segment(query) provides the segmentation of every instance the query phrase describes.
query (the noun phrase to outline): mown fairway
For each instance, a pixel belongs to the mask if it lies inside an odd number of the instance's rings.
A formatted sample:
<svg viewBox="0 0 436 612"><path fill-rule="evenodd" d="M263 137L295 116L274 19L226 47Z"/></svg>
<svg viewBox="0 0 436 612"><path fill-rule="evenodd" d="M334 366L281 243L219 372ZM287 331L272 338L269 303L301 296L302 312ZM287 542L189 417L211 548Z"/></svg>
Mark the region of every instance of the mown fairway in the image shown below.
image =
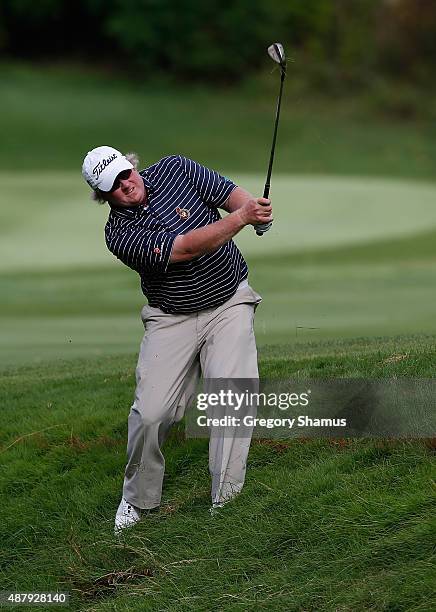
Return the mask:
<svg viewBox="0 0 436 612"><path fill-rule="evenodd" d="M428 611L435 608L432 527L434 508L434 445L430 441L328 440L282 443L265 440L253 442L244 494L215 518L210 517L206 440L184 440L182 426L174 430L164 452L167 460L163 505L119 542L112 535L113 517L119 501L125 460L127 417L133 394L136 356L143 329L138 315L144 302L137 276L107 253L102 233L108 210L92 203L79 171L84 152L100 143L140 152L145 165L166 154L180 152L219 170L256 194L262 191L271 128L273 92L247 86L245 91L174 90L130 84L79 72L31 71L25 67L3 67L1 129L0 320L0 487L2 503L0 575L2 590L70 590L74 610L213 610ZM256 315L261 375L266 378L434 376L436 325L436 205L434 126L423 123L395 123L369 117L353 102L340 104L301 103L290 95L286 100L272 191L276 219L272 232L259 239L247 228L237 239L249 263L251 284L265 298Z"/></svg>
<svg viewBox="0 0 436 612"><path fill-rule="evenodd" d="M139 151L144 166L166 154L180 152L223 172L258 195L262 190L271 134L275 88L270 78L238 90L170 89L164 85L129 84L109 75L5 65L1 67L3 109L0 119L2 136L1 163L0 287L5 298L0 305L2 319L0 365L35 362L56 358L136 352L142 331L138 313L143 302L136 274L120 265L106 250L102 236L107 210L90 202L79 171L84 152L98 143L111 143L123 149ZM270 234L259 240L248 228L236 238L249 262L253 285L265 298L256 318L259 345L329 338L433 332L436 208L432 161L436 154L432 123L400 123L373 118L357 100L326 104L324 100L302 101L290 83L285 97L272 191L276 222Z"/></svg>
<svg viewBox="0 0 436 612"><path fill-rule="evenodd" d="M274 185L275 223L270 234L259 239L251 229L246 229L236 238L250 265L250 282L265 298L256 320L259 345L282 343L291 344L298 340L409 333L432 333L436 331L434 304L436 300L434 238L436 234L436 188L430 183L323 177L297 177L278 175ZM57 358L135 352L143 332L138 312L144 302L137 274L120 264L105 248L103 232L108 209L90 202L88 191L77 175L58 173L54 176L34 172L25 174L14 173L1 176L5 201L14 202L16 184L20 185L20 203L5 208L0 243L0 286L6 298L0 306L3 324L0 366ZM263 176L237 174L233 180L255 192L260 192Z"/></svg>

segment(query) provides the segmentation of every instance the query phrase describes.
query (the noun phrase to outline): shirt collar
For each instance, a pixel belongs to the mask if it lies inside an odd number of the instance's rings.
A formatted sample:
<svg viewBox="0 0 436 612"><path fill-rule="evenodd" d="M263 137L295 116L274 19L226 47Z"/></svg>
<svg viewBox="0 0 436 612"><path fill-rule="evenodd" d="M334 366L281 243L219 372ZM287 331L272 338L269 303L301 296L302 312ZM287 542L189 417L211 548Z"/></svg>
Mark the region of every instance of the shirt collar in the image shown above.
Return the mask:
<svg viewBox="0 0 436 612"><path fill-rule="evenodd" d="M148 195L149 194L153 192L155 188L155 186L153 182L150 177L149 173L147 169L145 169L139 172L139 173L142 178L142 179L147 190Z"/></svg>

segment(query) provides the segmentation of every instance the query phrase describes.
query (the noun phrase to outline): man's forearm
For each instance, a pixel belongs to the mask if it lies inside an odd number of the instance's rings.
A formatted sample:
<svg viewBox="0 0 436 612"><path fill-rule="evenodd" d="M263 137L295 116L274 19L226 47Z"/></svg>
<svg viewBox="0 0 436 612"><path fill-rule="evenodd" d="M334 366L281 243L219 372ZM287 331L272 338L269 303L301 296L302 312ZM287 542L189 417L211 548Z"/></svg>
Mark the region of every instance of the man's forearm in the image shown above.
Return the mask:
<svg viewBox="0 0 436 612"><path fill-rule="evenodd" d="M262 198L255 199L250 193L238 187L231 192L226 204L230 214L225 217L204 227L189 231L187 234L177 236L174 242L170 259L172 263L187 261L216 250L234 237L245 225L256 225L270 222L272 209L269 200Z"/></svg>
<svg viewBox="0 0 436 612"><path fill-rule="evenodd" d="M186 234L178 236L175 240L170 260L172 263L189 260L214 251L233 238L246 224L241 214L235 211L219 221L191 231Z"/></svg>
<svg viewBox="0 0 436 612"><path fill-rule="evenodd" d="M242 207L248 201L254 199L253 195L241 187L237 186L231 193L225 204L221 207L225 210L230 213L235 211Z"/></svg>

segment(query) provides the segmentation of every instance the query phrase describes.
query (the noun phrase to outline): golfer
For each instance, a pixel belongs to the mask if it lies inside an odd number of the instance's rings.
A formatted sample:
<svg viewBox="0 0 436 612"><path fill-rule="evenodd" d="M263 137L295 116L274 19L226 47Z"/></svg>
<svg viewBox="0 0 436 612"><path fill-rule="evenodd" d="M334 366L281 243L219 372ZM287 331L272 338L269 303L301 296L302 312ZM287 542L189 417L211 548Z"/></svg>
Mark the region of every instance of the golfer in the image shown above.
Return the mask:
<svg viewBox="0 0 436 612"><path fill-rule="evenodd" d="M100 146L87 153L81 172L94 192L94 199L109 203L110 211L105 230L106 246L122 262L140 274L142 291L148 300L141 313L145 332L140 348L136 374L136 390L128 421L127 465L125 471L122 497L115 519L115 533L141 519L141 511L156 508L160 505L165 463L161 448L172 424L180 420L193 397L201 374L208 379L258 379L257 353L253 328L254 311L262 298L249 286L247 265L232 239L245 225L253 225L262 232L268 231L272 221L272 210L269 200L255 197L220 174L180 155L171 155L138 172L136 155L124 155L112 147ZM244 483L250 436L241 437L236 427L225 436L211 436L209 447L209 468L212 480L212 507L219 507L240 492ZM219 208L229 213L222 219Z"/></svg>

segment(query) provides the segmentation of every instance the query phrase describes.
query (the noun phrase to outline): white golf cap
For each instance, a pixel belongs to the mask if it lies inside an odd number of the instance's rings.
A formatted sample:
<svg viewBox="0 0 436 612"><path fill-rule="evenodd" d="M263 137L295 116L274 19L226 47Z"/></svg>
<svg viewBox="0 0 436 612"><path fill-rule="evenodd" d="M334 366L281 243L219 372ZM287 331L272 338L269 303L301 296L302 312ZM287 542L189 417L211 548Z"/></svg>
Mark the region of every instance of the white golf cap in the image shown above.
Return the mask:
<svg viewBox="0 0 436 612"><path fill-rule="evenodd" d="M87 182L92 188L107 192L111 189L119 173L128 169L133 169L133 166L121 152L109 146L100 146L88 152L84 160L82 167L82 175Z"/></svg>

